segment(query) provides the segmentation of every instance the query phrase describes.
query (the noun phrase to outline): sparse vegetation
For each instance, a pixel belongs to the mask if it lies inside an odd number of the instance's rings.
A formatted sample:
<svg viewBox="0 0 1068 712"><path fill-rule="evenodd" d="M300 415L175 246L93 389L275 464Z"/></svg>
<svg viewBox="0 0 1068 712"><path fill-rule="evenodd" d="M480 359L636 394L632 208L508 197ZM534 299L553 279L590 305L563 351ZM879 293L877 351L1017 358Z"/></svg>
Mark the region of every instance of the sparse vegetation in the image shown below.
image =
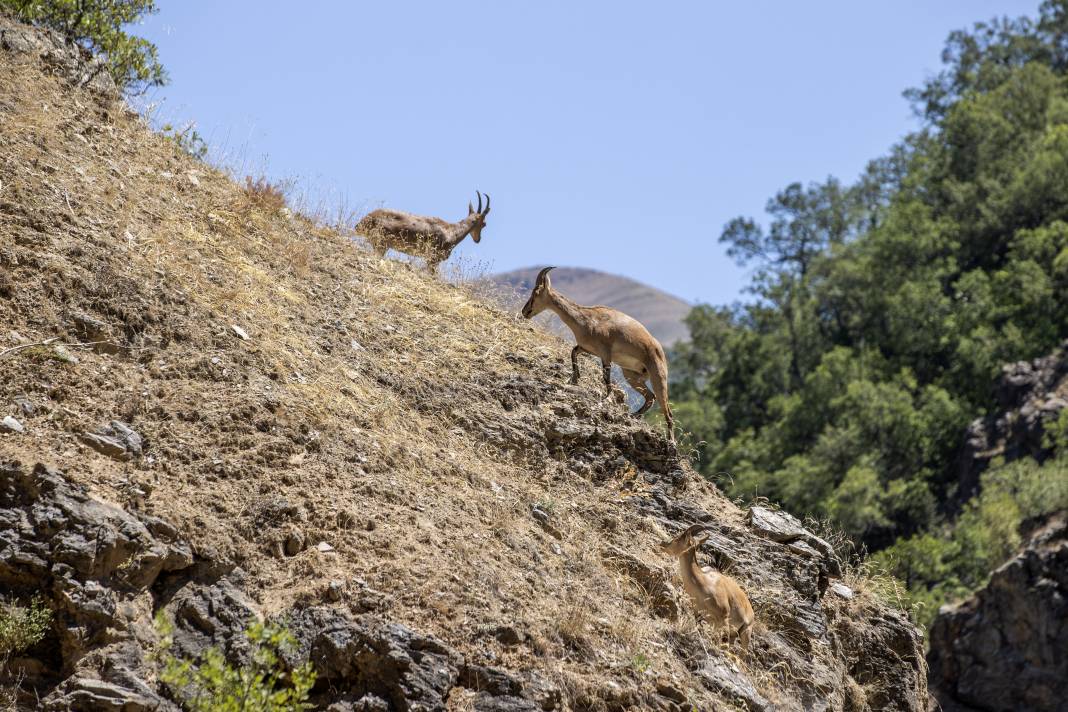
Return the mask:
<svg viewBox="0 0 1068 712"><path fill-rule="evenodd" d="M251 203L261 210L271 213L276 213L286 206L286 200L287 186L280 182L272 182L263 175L255 179L249 175L245 179L245 191Z"/></svg>
<svg viewBox="0 0 1068 712"><path fill-rule="evenodd" d="M243 666L232 665L218 648L211 648L198 660L183 660L171 654L173 627L160 615L156 620L156 627L162 638L158 654L160 662L160 679L189 712L296 712L312 707L307 701L316 677L309 662L289 670L283 661L282 653L296 644L295 638L281 625L253 622L245 632L250 644L249 663Z"/></svg>
<svg viewBox="0 0 1068 712"><path fill-rule="evenodd" d="M175 144L179 149L188 155L199 160L206 159L209 149L206 142L196 129L194 122L188 122L183 126L177 127L169 123L160 126L160 133Z"/></svg>
<svg viewBox="0 0 1068 712"><path fill-rule="evenodd" d="M40 598L34 598L27 607L16 602L0 602L0 665L5 664L9 657L22 652L41 641L47 633L52 619L52 613L43 603Z"/></svg>

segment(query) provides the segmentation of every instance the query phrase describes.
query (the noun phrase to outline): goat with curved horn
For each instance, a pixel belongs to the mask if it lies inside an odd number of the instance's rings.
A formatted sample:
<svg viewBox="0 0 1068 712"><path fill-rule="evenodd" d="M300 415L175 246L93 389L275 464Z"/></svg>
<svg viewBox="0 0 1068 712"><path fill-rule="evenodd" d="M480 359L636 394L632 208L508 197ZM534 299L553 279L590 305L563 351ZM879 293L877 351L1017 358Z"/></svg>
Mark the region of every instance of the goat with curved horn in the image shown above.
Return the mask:
<svg viewBox="0 0 1068 712"><path fill-rule="evenodd" d="M707 534L701 537L696 535L709 529L707 525L697 524L689 527L670 541L660 544L665 552L678 558L680 575L684 589L695 605L698 618L706 620L717 628L726 628L730 639L739 638L744 650L748 650L750 644L755 615L747 595L734 579L710 567L700 567L696 557L697 550L708 538Z"/></svg>
<svg viewBox="0 0 1068 712"><path fill-rule="evenodd" d="M356 233L365 237L377 255L383 258L389 249L424 258L429 271L436 272L440 263L448 259L454 249L469 233L475 243L480 242L490 205L490 195L486 193L486 208L482 208L482 194L478 190L478 210L474 209L469 201L467 217L452 223L436 217L420 216L396 210L382 209L373 211L360 220L355 229Z"/></svg>
<svg viewBox="0 0 1068 712"><path fill-rule="evenodd" d="M640 322L615 309L603 306L580 306L552 288L549 273L555 267L546 267L539 272L531 294L522 311L523 316L529 319L547 309L557 314L575 336L576 345L571 352L572 372L571 384L577 384L579 377L578 356L584 352L601 359L606 392L611 395L611 363L619 364L627 381L645 400L635 415L642 416L658 399L666 421L668 438L674 442L673 418L668 398L668 369L666 356L661 345ZM651 382L652 393L646 385L647 380Z"/></svg>

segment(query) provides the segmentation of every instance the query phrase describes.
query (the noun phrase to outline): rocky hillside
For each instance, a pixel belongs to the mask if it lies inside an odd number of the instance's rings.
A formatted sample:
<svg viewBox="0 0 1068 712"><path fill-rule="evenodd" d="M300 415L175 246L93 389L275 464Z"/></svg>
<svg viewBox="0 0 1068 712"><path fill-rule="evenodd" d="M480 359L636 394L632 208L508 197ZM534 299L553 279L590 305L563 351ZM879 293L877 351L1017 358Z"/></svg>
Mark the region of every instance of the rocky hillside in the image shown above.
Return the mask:
<svg viewBox="0 0 1068 712"><path fill-rule="evenodd" d="M932 688L945 712L1012 710L1022 712L1064 710L1068 699L1068 613L1068 513L1061 512L1035 523L1028 542L1018 555L995 571L986 587L959 605L944 606L931 629L930 671Z"/></svg>
<svg viewBox="0 0 1068 712"><path fill-rule="evenodd" d="M46 638L0 668L2 691L25 709L129 710L176 709L176 695L156 680L154 613L173 621L176 650L191 657L217 645L235 662L248 654L239 632L251 618L283 619L301 643L289 662L310 661L318 675L312 701L334 710L733 709L920 710L928 702L921 639L904 615L875 597L873 584L789 516L758 507L743 512L695 474L658 432L600 394L592 363L578 388L567 385L567 345L456 287L395 262L378 260L338 233L290 212L264 184L242 184L184 154L171 140L153 133L59 40L0 18L0 559L0 592L7 601L39 595L53 614ZM695 620L658 542L695 521L715 528L701 555L730 570L750 593L760 624L747 657Z"/></svg>
<svg viewBox="0 0 1068 712"><path fill-rule="evenodd" d="M958 465L958 503L966 501L975 495L979 488L980 476L995 458L1006 462L1029 457L1041 463L1052 454L1046 435L1048 426L1056 421L1068 404L1068 340L1060 348L1049 355L1032 360L1006 364L996 386L997 411L988 417L977 419L969 427Z"/></svg>
<svg viewBox="0 0 1068 712"><path fill-rule="evenodd" d="M632 279L591 269L570 267L559 267L552 272L553 285L580 304L610 306L621 310L642 322L665 347L688 338L689 334L684 320L693 306L682 299ZM542 266L518 269L490 277L501 288L506 305L515 309L519 308L529 295L538 272ZM566 336L566 330L554 316L541 317L552 329L558 325Z"/></svg>

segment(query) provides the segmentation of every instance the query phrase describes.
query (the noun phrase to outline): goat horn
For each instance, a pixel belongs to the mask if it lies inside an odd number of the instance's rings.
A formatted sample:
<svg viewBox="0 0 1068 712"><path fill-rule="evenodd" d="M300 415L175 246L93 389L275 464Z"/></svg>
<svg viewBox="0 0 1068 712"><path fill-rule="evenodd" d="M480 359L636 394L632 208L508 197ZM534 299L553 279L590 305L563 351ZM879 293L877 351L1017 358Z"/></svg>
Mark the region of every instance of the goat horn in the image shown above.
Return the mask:
<svg viewBox="0 0 1068 712"><path fill-rule="evenodd" d="M490 210L490 196L487 192L487 194L485 194L486 200L486 204L485 209L483 213L485 215L486 213L487 215Z"/></svg>
<svg viewBox="0 0 1068 712"><path fill-rule="evenodd" d="M476 193L478 197L478 207L476 211L476 212L481 213L482 211L482 196L480 192L476 190Z"/></svg>
<svg viewBox="0 0 1068 712"><path fill-rule="evenodd" d="M549 271L550 271L556 268L554 266L550 266L542 269L537 276L535 284L539 284L542 283Z"/></svg>

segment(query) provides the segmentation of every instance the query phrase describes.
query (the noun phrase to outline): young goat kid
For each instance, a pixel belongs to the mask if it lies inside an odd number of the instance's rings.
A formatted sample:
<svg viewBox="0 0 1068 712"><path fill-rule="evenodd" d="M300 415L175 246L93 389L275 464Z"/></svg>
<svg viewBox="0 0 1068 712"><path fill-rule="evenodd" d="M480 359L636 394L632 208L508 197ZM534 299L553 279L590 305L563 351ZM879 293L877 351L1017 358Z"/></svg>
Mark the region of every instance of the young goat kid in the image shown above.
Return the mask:
<svg viewBox="0 0 1068 712"><path fill-rule="evenodd" d="M579 378L578 357L581 352L601 358L606 390L611 395L611 363L619 364L627 381L645 400L636 415L643 415L658 399L666 421L668 437L674 443L673 418L668 400L668 371L667 360L662 346L641 323L620 311L604 306L580 306L552 289L548 273L554 267L546 267L539 272L532 292L521 313L527 320L548 309L556 313L572 332L577 344L571 352L572 370L571 384L576 384ZM652 394L646 384L646 378L652 382Z"/></svg>
<svg viewBox="0 0 1068 712"><path fill-rule="evenodd" d="M486 194L486 207L482 209L482 194L476 190L478 197L477 211L469 202L467 217L453 224L440 218L420 216L396 210L380 209L373 211L360 220L355 229L356 233L365 236L376 254L381 258L391 249L425 259L427 268L431 273L436 272L440 263L448 259L455 247L470 233L475 244L479 242L490 207L490 195Z"/></svg>
<svg viewBox="0 0 1068 712"><path fill-rule="evenodd" d="M746 594L733 579L709 567L700 567L696 558L696 550L707 539L707 535L700 537L695 536L708 527L697 523L683 531L674 539L661 545L664 550L679 559L679 572L684 588L696 606L698 618L707 620L716 628L727 627L729 640L738 637L744 650L748 651L754 620L754 611Z"/></svg>

